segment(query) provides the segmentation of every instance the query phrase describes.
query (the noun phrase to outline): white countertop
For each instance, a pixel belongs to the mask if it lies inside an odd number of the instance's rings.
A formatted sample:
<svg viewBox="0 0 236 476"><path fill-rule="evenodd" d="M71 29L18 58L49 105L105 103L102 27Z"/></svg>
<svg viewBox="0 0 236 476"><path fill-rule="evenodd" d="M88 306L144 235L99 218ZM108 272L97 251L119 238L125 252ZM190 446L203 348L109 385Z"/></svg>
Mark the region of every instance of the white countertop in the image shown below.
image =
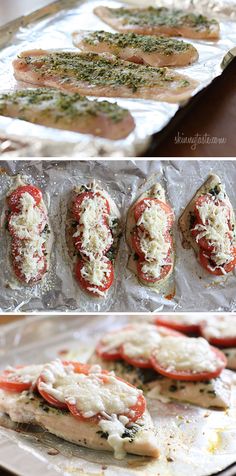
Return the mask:
<svg viewBox="0 0 236 476"><path fill-rule="evenodd" d="M53 0L0 0L0 26L1 26L23 15L26 15L32 12L53 2Z"/></svg>

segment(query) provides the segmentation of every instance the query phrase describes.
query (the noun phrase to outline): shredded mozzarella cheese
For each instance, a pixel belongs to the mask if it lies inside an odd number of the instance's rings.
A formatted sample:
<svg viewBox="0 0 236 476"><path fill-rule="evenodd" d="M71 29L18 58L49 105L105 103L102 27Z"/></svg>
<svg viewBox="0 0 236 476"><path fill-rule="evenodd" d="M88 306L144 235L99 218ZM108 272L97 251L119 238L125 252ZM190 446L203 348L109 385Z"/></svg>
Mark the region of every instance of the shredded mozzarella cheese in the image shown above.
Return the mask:
<svg viewBox="0 0 236 476"><path fill-rule="evenodd" d="M212 267L213 272L218 267L220 267L232 261L232 233L230 233L229 226L230 213L227 204L219 203L215 198L210 195L206 195L209 196L209 201L205 201L197 208L202 222L202 224L196 224L193 229L199 232L196 237L196 243L203 237L213 245L214 249L211 254L212 258L212 261L216 263L217 267Z"/></svg>
<svg viewBox="0 0 236 476"><path fill-rule="evenodd" d="M41 208L35 205L35 200L29 193L25 192L20 198L21 208L20 212L11 216L10 224L16 236L20 238L18 244L17 255L14 259L22 273L26 282L27 283L39 275L40 272L45 269L44 246L46 240L44 236L40 234L40 231L46 223L46 218L44 213Z"/></svg>

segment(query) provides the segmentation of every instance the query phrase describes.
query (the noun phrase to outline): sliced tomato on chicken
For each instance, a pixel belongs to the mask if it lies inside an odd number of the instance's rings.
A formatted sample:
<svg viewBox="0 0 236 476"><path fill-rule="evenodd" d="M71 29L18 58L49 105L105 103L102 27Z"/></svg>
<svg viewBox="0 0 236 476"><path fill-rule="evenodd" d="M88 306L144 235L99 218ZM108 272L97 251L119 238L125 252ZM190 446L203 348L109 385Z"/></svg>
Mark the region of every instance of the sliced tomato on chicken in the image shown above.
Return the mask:
<svg viewBox="0 0 236 476"><path fill-rule="evenodd" d="M232 336L232 327L229 332L230 335L219 336L211 335L211 328L215 329L214 328L215 325L217 329L217 324L212 324L209 320L209 325L207 322L203 322L201 326L201 335L212 345L218 347L225 348L236 347L236 316L235 319L235 332Z"/></svg>
<svg viewBox="0 0 236 476"><path fill-rule="evenodd" d="M50 404L56 407L56 408L67 409L67 404L64 402L62 402L52 395L45 390L42 389L40 384L45 382L45 380L42 374L38 377L37 382L37 389L40 395ZM75 373L82 373L86 375L89 373L90 366L87 364L82 364L78 362L70 361L64 361L62 362L64 366L69 366L69 365L73 367Z"/></svg>
<svg viewBox="0 0 236 476"><path fill-rule="evenodd" d="M14 190L11 194L7 196L7 202L8 206L12 212L19 212L21 209L21 204L20 200L21 200L23 194L26 193L30 194L34 199L36 207L38 205L39 205L42 199L42 193L37 187L30 185L22 185L24 186L20 186Z"/></svg>
<svg viewBox="0 0 236 476"><path fill-rule="evenodd" d="M173 369L169 370L162 365L158 360L158 355L152 354L151 359L152 364L154 369L160 374L171 379L177 380L190 381L201 381L210 380L214 378L218 377L227 364L227 359L225 355L217 348L211 347L212 352L214 352L216 359L220 359L221 363L216 370L212 371L204 372L198 372L177 370Z"/></svg>
<svg viewBox="0 0 236 476"><path fill-rule="evenodd" d="M199 255L199 260L202 267L209 273L213 275L220 276L224 275L233 271L236 266L236 248L232 248L232 261L221 266L217 266L215 262L214 262L210 253L205 251L206 250L200 250Z"/></svg>
<svg viewBox="0 0 236 476"><path fill-rule="evenodd" d="M142 416L146 409L146 402L144 396L141 394L138 396L136 404L129 407L126 412L122 413L122 416L126 416L130 422L134 422ZM82 413L78 407L79 402L76 404L72 404L68 402L67 403L68 408L74 417L81 421L88 421L96 423L102 418L104 419L104 416L98 413L98 414L91 417L84 417ZM136 387L117 376L116 379L122 382L131 387L136 388ZM109 377L102 379L104 387L109 380Z"/></svg>
<svg viewBox="0 0 236 476"><path fill-rule="evenodd" d="M195 202L194 213L196 217L196 219L198 223L202 224L202 220L200 215L199 208L200 207L207 203L213 202L216 206L221 207L223 207L227 209L228 220L230 221L230 209L228 205L223 201L219 199L214 199L212 195L208 194L206 194L198 197Z"/></svg>
<svg viewBox="0 0 236 476"><path fill-rule="evenodd" d="M96 352L98 356L105 360L120 360L121 358L120 345L117 347L108 348L108 345L102 338L97 345L96 348ZM116 330L108 334L115 337L115 335L120 332ZM131 328L128 325L127 329ZM122 331L124 330L123 328Z"/></svg>
<svg viewBox="0 0 236 476"><path fill-rule="evenodd" d="M16 276L19 280L20 281L24 283L26 282L29 284L34 284L41 280L43 276L47 271L47 263L46 256L44 256L38 257L38 262L40 266L40 268L35 276L33 277L28 281L26 280L26 276L22 270L22 266L24 261L24 256L20 254L21 245L23 241L24 240L13 239L11 244L11 248L12 264L14 272Z"/></svg>
<svg viewBox="0 0 236 476"><path fill-rule="evenodd" d="M76 196L73 202L71 211L74 218L79 222L81 214L84 199L92 199L95 197L100 197L101 199L104 203L104 214L109 214L110 212L110 206L108 200L104 197L98 192L94 192L90 191L91 192L84 192Z"/></svg>
<svg viewBox="0 0 236 476"><path fill-rule="evenodd" d="M13 212L9 215L7 223L8 230L11 236L18 239L22 239L17 232L14 226L14 220L17 215L17 213ZM47 218L45 213L42 209L38 209L40 210L41 218L41 220L38 226L38 233L41 234L44 229L47 222Z"/></svg>
<svg viewBox="0 0 236 476"><path fill-rule="evenodd" d="M15 369L5 370L0 374L0 388L7 391L20 393L24 391L29 390L32 386L32 382L23 382L19 374L17 374L17 369L24 368L22 367L16 367Z"/></svg>
<svg viewBox="0 0 236 476"><path fill-rule="evenodd" d="M168 225L170 228L173 224L174 220L174 216L171 206L166 203L156 198L150 198L148 197L141 200L135 205L134 210L134 217L136 222L137 222L145 210L150 207L150 202L152 205L152 203L160 206L164 212L168 215Z"/></svg>
<svg viewBox="0 0 236 476"><path fill-rule="evenodd" d="M125 352L125 345L122 345L120 349L121 354L121 358L126 362L131 365L135 367L142 368L152 368L152 364L150 360L151 359L146 359L141 357L141 356L137 358L131 357Z"/></svg>
<svg viewBox="0 0 236 476"><path fill-rule="evenodd" d="M99 296L99 293L107 291L111 286L113 284L114 278L114 268L112 262L107 259L108 271L108 273L104 278L102 285L97 285L91 284L88 280L83 277L82 272L83 269L86 265L86 261L80 258L79 258L76 264L75 269L75 276L79 283L82 289L94 296L96 295ZM96 290L98 291L96 294Z"/></svg>
<svg viewBox="0 0 236 476"><path fill-rule="evenodd" d="M139 227L135 227L133 231L131 236L132 246L133 249L138 256L144 260L145 260L145 254L142 249L141 244L141 239L140 235L142 232L141 228ZM169 232L166 232L165 234L166 242L170 243L170 247L172 247L173 243L172 237L171 236Z"/></svg>
<svg viewBox="0 0 236 476"><path fill-rule="evenodd" d="M149 283L155 283L165 278L169 273L172 268L172 264L170 260L169 259L170 262L166 264L161 267L160 275L158 277L154 277L150 274L145 273L142 268L147 262L139 258L138 262L137 263L137 270L138 276L140 279Z"/></svg>
<svg viewBox="0 0 236 476"><path fill-rule="evenodd" d="M200 334L200 322L195 324L196 323L192 323L178 322L178 317L172 317L174 318L163 316L156 316L154 319L155 324L167 327L168 328L180 332L178 333L189 334Z"/></svg>

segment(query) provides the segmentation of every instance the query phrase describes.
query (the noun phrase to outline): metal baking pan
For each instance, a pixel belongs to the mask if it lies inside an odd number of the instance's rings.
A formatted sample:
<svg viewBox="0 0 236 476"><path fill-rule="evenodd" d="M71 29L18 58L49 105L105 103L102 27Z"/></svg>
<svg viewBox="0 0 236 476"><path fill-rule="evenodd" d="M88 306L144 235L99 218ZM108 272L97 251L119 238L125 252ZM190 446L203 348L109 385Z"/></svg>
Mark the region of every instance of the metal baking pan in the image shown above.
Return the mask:
<svg viewBox="0 0 236 476"><path fill-rule="evenodd" d="M27 138L27 149L24 156L58 156L67 155L79 157L105 156L116 157L135 156L144 154L150 144L154 134L161 133L166 126L170 124L178 111L185 111L186 105L191 106L193 98L210 85L213 80L221 74L236 54L236 13L234 0L212 0L211 4L205 0L186 0L147 2L140 0L123 2L106 0L59 0L25 17L15 20L0 29L0 64L1 78L0 93L4 91L19 88L14 78L11 63L14 58L23 50L34 48L73 48L71 37L71 33L76 30L81 29L86 25L86 29L102 29L112 31L109 27L93 14L93 8L100 4L112 6L119 6L123 4L144 5L156 3L165 6L185 8L194 8L198 11L215 17L220 21L221 29L221 38L218 42L196 41L188 40L196 46L199 52L199 61L188 67L176 69L180 72L186 74L199 81L199 86L194 92L194 96L184 105L170 104L162 102L116 98L110 99L129 109L135 118L136 128L126 139L118 141L111 141L86 135L64 131L28 123L22 120L0 117L0 133L8 136L10 140L18 140ZM20 147L13 152L15 156L23 154Z"/></svg>

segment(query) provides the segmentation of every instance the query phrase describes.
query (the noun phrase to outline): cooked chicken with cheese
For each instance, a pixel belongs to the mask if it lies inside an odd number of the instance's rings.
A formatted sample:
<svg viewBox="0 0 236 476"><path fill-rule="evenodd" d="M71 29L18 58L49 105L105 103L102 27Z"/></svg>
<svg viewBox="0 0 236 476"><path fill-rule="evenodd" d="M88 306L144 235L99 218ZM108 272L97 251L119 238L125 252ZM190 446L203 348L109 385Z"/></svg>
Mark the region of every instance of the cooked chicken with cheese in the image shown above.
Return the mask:
<svg viewBox="0 0 236 476"><path fill-rule="evenodd" d="M127 452L139 455L157 457L159 453L151 418L146 409L146 403L141 391L101 369L99 366L90 366L73 362L63 363L57 360L41 366L32 366L17 368L9 368L2 373L0 379L0 411L8 415L13 422L39 425L55 435L68 441L91 449L113 451L116 458L122 459Z"/></svg>

